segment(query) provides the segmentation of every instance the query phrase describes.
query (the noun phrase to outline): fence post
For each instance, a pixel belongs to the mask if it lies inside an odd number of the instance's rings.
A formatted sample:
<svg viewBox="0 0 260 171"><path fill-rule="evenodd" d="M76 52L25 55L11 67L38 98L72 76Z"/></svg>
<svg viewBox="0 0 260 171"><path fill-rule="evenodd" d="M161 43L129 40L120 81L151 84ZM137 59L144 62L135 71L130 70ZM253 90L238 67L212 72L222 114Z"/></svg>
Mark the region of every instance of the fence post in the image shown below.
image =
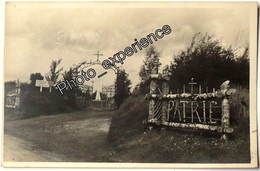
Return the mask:
<svg viewBox="0 0 260 171"><path fill-rule="evenodd" d="M161 99L163 100L162 105L162 110L161 123L163 123L167 122L168 105L168 101L165 99ZM169 92L169 84L167 80L163 80L162 87L162 91L163 95L167 95Z"/></svg>
<svg viewBox="0 0 260 171"><path fill-rule="evenodd" d="M160 64L159 59L154 59L151 64L153 67L150 71L150 76L153 75L158 74L159 65L161 65L161 62ZM149 110L148 123L149 121L149 120L154 119L154 107L155 101L152 99L150 99L149 106ZM155 79L151 80L150 85L150 89L149 93L151 94L155 94L156 93L156 89L158 86L157 81L158 80ZM149 126L149 130L153 129L151 128L153 127Z"/></svg>
<svg viewBox="0 0 260 171"><path fill-rule="evenodd" d="M149 112L148 121L154 118L154 107L155 101L154 99L150 99L149 106ZM150 85L150 89L149 93L151 94L155 94L156 92L157 83L156 80L151 80Z"/></svg>
<svg viewBox="0 0 260 171"><path fill-rule="evenodd" d="M153 119L154 115L154 107L155 101L152 99L150 99L149 106L149 114L148 121L152 119ZM155 92L155 88L157 85L155 81L153 80L151 80L150 85L150 92L148 93L153 94Z"/></svg>
<svg viewBox="0 0 260 171"><path fill-rule="evenodd" d="M230 129L230 107L228 99L228 97L236 92L236 89L232 89L232 87L230 90L230 84L229 86L230 81L228 80L223 83L222 83L220 87L223 95L224 95L224 97L222 101L222 113L221 124L224 130L225 129L227 130ZM221 138L221 139L228 140L228 134L224 133ZM227 132L226 130L225 132Z"/></svg>
<svg viewBox="0 0 260 171"><path fill-rule="evenodd" d="M168 110L167 112L168 105L166 100L163 100L162 105L162 111L161 122L162 124L166 122L167 122L167 114Z"/></svg>
<svg viewBox="0 0 260 171"><path fill-rule="evenodd" d="M230 124L230 107L229 103L228 98L226 95L222 101L222 116L221 123L224 129L225 128L229 128ZM221 138L225 140L228 140L228 135L224 133Z"/></svg>

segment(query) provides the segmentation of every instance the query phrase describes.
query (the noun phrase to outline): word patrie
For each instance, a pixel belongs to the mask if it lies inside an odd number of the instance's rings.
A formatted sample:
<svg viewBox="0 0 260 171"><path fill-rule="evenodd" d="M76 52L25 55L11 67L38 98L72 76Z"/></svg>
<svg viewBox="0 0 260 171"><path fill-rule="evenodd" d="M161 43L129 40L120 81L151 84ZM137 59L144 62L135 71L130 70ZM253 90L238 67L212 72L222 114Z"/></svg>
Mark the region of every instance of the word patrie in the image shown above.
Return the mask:
<svg viewBox="0 0 260 171"><path fill-rule="evenodd" d="M164 25L162 29L158 29L154 32L156 33L151 33L146 36L146 38L141 38L138 42L137 39L134 39L135 42L132 45L125 48L124 51L120 51L107 59L106 59L100 64L102 65L104 69L109 69L113 66L115 66L115 63L119 63L124 64L124 62L123 62L126 58L127 57L131 57L133 54L138 52L138 50L136 49L142 50L142 48L145 48L149 46L149 44L153 44L153 41L158 41L156 40L161 39L166 35L170 34L172 30L170 26L168 25ZM88 81L96 76L96 72L92 67L85 72L82 69L81 74L82 75L78 75L75 79L76 80L71 79L70 81L66 80L55 85L59 90L62 96L63 95L64 95L63 91L67 86L68 85L71 90L73 89L71 85L74 84L75 87L78 87L78 85L83 85L86 79L86 81ZM105 72L101 74L97 77L99 78L106 74L108 72Z"/></svg>
<svg viewBox="0 0 260 171"><path fill-rule="evenodd" d="M133 54L138 52L137 49L142 50L142 48L145 48L149 46L149 42L151 44L153 44L152 37L154 41L158 41L156 40L161 39L166 35L170 34L171 32L172 31L170 26L169 25L165 25L161 28L163 29L157 29L155 32L155 34L151 33L146 36L146 38L141 38L139 42L135 38L134 41L135 41L132 45L125 48L124 51L120 51L107 59L105 59L102 63L103 68L105 69L109 69L112 67L110 66L115 66L115 63L119 63L124 64L124 62L123 62L126 58L126 56L131 57Z"/></svg>

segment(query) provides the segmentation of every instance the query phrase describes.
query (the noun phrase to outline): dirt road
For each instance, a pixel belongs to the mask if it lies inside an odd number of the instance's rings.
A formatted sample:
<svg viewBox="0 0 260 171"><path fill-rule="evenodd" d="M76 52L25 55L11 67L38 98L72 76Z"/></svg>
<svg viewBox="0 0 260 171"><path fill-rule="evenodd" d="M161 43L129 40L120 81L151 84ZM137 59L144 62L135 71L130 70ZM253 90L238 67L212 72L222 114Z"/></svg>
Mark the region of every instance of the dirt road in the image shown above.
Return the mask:
<svg viewBox="0 0 260 171"><path fill-rule="evenodd" d="M51 153L51 152L36 150L32 150L33 146L35 145L31 144L33 143L27 142L19 138L13 137L8 135L4 135L4 161L24 162L28 161L39 162L58 161L63 161L58 157L60 156Z"/></svg>
<svg viewBox="0 0 260 171"><path fill-rule="evenodd" d="M40 162L61 162L59 161L68 162L108 162L111 149L107 143L106 138L113 112L91 111L80 111L71 113L46 116L42 116L34 118L5 122L4 143L4 161L18 161L29 162L33 161Z"/></svg>

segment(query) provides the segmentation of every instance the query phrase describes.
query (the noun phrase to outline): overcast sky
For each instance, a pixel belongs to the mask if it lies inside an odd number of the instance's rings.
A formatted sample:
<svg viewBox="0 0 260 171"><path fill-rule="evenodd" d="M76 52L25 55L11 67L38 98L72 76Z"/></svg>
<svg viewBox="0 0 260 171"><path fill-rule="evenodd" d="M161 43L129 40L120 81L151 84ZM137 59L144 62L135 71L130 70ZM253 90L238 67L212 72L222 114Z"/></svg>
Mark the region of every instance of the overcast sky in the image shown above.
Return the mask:
<svg viewBox="0 0 260 171"><path fill-rule="evenodd" d="M122 2L117 4L113 3L45 3L8 3L6 7L5 50L4 65L4 81L11 81L19 79L25 82L29 82L30 74L39 72L43 75L49 72L49 67L52 60L62 59L60 66L67 70L75 64L85 61L96 60L96 56L93 55L99 50L103 55L100 59L102 61L128 46L134 43L135 37L139 40L144 37L165 25L169 25L173 29L171 33L153 44L157 50L161 52L161 61L164 65L169 63L173 59L173 55L185 49L190 43L193 36L198 32L205 33L207 32L222 40L222 45L237 48L245 47L249 43L250 17L249 9L247 4L230 4L226 3L218 4L212 4L206 8L203 4L198 5L194 3L188 5L172 3L163 3L151 4ZM134 87L139 81L138 73L145 57L145 49L144 49L127 58L122 66L127 72ZM102 85L110 85L114 83L115 76L111 70L109 73L101 78L94 78L95 89L100 89ZM102 67L98 65L91 67L95 69L98 75L105 71Z"/></svg>

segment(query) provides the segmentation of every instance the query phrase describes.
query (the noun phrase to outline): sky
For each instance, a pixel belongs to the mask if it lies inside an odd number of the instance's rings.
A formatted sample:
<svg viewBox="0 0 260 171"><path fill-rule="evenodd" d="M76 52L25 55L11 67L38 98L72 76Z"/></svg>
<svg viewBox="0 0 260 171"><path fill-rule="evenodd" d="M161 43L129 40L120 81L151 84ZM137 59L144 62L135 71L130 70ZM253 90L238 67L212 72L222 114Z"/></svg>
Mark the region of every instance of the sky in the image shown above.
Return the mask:
<svg viewBox="0 0 260 171"><path fill-rule="evenodd" d="M144 37L168 24L171 28L173 32L152 44L161 54L160 61L165 65L170 63L175 55L186 49L189 45L193 36L199 32L205 34L214 35L216 39L221 39L222 45L226 47L231 46L235 49L243 49L250 41L250 17L249 5L246 3L237 4L221 3L200 4L194 3L155 3L121 2L115 3L111 2L103 3L99 2L93 3L81 2L77 3L23 2L9 2L6 6L5 29L4 70L4 81L11 81L19 79L23 82L30 82L30 74L35 73L41 73L43 76L49 72L52 60L63 59L58 68L63 67L64 71L84 61L97 60L95 55L98 51L104 55L99 58L101 62L134 43L135 38L139 40ZM133 87L140 81L138 73L145 57L145 52L150 45L145 49L139 51L130 57L127 57L122 66L129 75ZM113 71L109 70L107 74L100 78L94 77L94 89L101 89L102 85L106 86L113 84L116 77ZM95 65L90 67L94 69L98 75L106 71L99 65ZM85 84L91 85L90 81Z"/></svg>

